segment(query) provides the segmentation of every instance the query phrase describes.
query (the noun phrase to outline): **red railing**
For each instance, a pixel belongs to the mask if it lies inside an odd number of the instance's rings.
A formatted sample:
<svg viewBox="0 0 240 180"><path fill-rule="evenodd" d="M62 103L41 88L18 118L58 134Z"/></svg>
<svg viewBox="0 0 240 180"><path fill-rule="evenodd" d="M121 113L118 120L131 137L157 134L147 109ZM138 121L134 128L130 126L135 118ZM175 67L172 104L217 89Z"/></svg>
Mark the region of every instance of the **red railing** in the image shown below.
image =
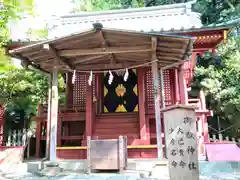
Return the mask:
<svg viewBox="0 0 240 180"><path fill-rule="evenodd" d="M80 105L59 105L59 113L76 113L83 112L82 110L82 106ZM42 116L47 115L48 109L48 105L46 104L42 105L44 104L39 104L38 107L38 116Z"/></svg>

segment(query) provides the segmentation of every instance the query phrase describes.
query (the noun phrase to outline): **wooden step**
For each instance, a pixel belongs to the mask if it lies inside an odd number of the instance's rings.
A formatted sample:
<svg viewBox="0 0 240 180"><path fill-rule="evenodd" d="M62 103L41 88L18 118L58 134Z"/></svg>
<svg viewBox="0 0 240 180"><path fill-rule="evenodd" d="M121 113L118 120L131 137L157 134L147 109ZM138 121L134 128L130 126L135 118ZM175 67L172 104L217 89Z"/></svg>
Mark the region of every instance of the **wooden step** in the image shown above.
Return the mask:
<svg viewBox="0 0 240 180"><path fill-rule="evenodd" d="M139 124L137 123L116 123L118 124L111 122L113 123L99 123L101 122L95 124L95 126L96 129L105 129L120 128L139 128Z"/></svg>
<svg viewBox="0 0 240 180"><path fill-rule="evenodd" d="M106 123L117 124L132 123L139 123L138 119L125 119L123 118L119 119L121 118L117 119L97 119L96 117L95 122L96 123L104 123L108 124Z"/></svg>
<svg viewBox="0 0 240 180"><path fill-rule="evenodd" d="M108 134L109 135L94 134L95 137L98 137L98 139L118 139L120 135L125 136L127 136L128 139L131 140L140 138L138 134L128 134L130 133L126 134L122 133L123 134L110 134L112 135Z"/></svg>
<svg viewBox="0 0 240 180"><path fill-rule="evenodd" d="M104 134L108 135L109 133L109 135L114 134L123 134L128 133L132 132L130 133L134 133L138 134L139 133L139 129L135 128L136 129L119 129L116 128L112 129L96 129L95 132L97 134Z"/></svg>
<svg viewBox="0 0 240 180"><path fill-rule="evenodd" d="M134 113L107 113L105 114L101 114L96 116L96 119L138 119L138 114Z"/></svg>

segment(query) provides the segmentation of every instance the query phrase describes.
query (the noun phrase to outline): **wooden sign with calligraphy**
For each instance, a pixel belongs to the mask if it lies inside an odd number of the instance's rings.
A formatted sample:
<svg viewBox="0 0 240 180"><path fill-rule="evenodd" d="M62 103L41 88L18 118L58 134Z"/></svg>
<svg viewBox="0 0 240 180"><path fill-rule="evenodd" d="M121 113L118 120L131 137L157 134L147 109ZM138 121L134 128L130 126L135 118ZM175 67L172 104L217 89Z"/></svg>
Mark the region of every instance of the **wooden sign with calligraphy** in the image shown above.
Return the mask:
<svg viewBox="0 0 240 180"><path fill-rule="evenodd" d="M164 117L164 125L166 141L166 145L168 161L170 180L199 180L198 150L197 139L196 120L195 111L193 107L188 106L184 105L176 105L174 106L168 107L162 110Z"/></svg>

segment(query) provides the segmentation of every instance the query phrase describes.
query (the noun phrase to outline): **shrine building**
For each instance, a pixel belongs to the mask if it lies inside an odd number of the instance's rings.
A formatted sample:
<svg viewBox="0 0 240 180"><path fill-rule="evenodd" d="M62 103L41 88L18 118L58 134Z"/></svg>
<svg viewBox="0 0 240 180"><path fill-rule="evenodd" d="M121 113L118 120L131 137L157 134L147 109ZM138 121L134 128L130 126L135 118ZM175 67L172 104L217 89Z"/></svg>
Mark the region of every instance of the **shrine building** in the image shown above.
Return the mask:
<svg viewBox="0 0 240 180"><path fill-rule="evenodd" d="M12 43L9 47L9 53L13 57L21 60L26 66L30 66L49 76L49 99L48 104L39 105L39 111L37 116L32 119L36 122L36 158L45 157L45 146L47 146L47 153L61 159L86 159L86 140L87 136L100 139L112 139L117 138L121 135L127 136L128 158L157 158L157 147L162 144L161 152L165 155L165 133L161 109L170 105L181 104L194 106L196 111L199 148L199 155L205 155L204 144L208 142L208 118L212 113L206 106L204 92L200 91L196 97L191 97L188 93L190 88L197 57L207 51L215 52L216 46L226 39L229 29L228 27L203 27L198 13L192 12L191 7L192 3L179 4L142 8L96 12L82 13L57 17L54 22L54 26L49 35L49 40L24 43ZM58 97L58 74L63 74L65 81L65 87L66 104L59 104Z"/></svg>

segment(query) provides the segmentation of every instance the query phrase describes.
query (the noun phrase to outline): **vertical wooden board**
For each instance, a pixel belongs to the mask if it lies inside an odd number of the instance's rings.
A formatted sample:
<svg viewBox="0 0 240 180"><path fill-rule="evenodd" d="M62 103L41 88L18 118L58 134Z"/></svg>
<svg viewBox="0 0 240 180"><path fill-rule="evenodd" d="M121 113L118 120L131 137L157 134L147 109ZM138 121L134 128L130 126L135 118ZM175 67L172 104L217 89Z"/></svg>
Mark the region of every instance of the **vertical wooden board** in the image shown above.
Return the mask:
<svg viewBox="0 0 240 180"><path fill-rule="evenodd" d="M194 109L177 108L173 108L168 110L164 112L164 119L166 139L167 153L169 164L169 172L171 180L199 180L198 152L196 125L196 119Z"/></svg>
<svg viewBox="0 0 240 180"><path fill-rule="evenodd" d="M87 172L90 173L91 173L91 137L89 136L87 136Z"/></svg>
<svg viewBox="0 0 240 180"><path fill-rule="evenodd" d="M124 143L123 140L124 142L123 136L119 136L118 144L119 142L118 150L118 154L119 164L119 168L120 172L122 172L124 168L124 158L123 153L124 155L124 150L123 145L124 147Z"/></svg>

